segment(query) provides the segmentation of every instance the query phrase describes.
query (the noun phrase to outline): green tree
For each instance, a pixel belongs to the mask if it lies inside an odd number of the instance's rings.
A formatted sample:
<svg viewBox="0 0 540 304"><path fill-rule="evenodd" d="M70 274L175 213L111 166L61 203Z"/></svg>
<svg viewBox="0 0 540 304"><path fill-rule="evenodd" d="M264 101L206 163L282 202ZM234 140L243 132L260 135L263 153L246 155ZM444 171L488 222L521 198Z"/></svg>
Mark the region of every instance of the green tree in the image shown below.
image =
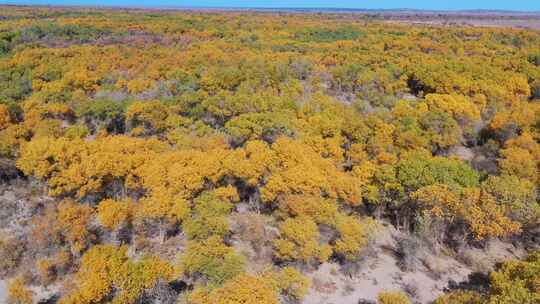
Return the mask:
<svg viewBox="0 0 540 304"><path fill-rule="evenodd" d="M189 241L184 253L180 256L178 266L180 272L188 277L195 278L200 277L211 286L217 286L236 276L242 272L245 264L244 257L236 252L235 249L224 244L221 238L217 236L213 236L203 241Z"/></svg>

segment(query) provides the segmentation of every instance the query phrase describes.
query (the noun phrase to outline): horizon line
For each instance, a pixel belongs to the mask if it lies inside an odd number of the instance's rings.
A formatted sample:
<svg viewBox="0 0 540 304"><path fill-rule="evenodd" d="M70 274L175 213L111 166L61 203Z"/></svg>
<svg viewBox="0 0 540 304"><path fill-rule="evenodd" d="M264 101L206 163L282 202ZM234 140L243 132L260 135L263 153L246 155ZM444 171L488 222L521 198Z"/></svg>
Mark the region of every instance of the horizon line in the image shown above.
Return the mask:
<svg viewBox="0 0 540 304"><path fill-rule="evenodd" d="M87 8L104 9L108 8L123 9L151 9L174 10L214 10L243 11L247 10L262 11L318 11L322 12L329 11L356 12L427 12L462 13L487 13L491 12L496 13L517 13L521 14L532 13L540 13L540 10L501 9L478 8L474 9L429 9L400 7L392 8L364 8L342 7L299 7L247 6L202 6L170 5L138 5L104 4L50 4L20 3L0 2L0 6L27 7L60 8Z"/></svg>

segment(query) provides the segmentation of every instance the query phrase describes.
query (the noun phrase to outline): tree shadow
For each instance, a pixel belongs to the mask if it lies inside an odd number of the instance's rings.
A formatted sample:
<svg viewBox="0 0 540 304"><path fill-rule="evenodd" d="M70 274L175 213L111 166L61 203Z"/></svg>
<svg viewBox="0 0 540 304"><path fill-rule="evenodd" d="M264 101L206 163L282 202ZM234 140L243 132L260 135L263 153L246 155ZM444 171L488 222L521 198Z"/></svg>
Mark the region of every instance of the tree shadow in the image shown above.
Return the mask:
<svg viewBox="0 0 540 304"><path fill-rule="evenodd" d="M447 289L446 287L444 292L448 292L454 290L466 290L475 291L480 293L484 293L488 291L490 282L489 275L481 272L474 272L469 275L467 280L458 283L453 280L449 280Z"/></svg>

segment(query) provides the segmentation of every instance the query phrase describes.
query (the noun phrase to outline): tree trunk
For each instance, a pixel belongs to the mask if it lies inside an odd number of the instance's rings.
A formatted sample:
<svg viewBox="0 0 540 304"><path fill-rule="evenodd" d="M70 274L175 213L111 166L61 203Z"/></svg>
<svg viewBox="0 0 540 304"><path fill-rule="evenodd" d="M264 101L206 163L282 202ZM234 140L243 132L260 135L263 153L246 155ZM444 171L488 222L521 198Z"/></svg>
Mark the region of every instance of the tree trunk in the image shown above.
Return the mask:
<svg viewBox="0 0 540 304"><path fill-rule="evenodd" d="M160 244L163 244L165 242L166 238L166 229L165 224L162 219L159 224L159 236Z"/></svg>

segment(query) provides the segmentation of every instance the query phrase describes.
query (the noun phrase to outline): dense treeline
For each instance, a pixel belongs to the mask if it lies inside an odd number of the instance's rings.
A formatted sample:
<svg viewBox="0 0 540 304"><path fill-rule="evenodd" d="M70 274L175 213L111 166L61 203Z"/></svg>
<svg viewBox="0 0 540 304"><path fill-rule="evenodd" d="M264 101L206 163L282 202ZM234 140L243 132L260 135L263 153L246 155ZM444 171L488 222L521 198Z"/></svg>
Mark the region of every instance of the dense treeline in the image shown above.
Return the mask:
<svg viewBox="0 0 540 304"><path fill-rule="evenodd" d="M33 204L22 234L2 236L0 271L11 280L11 300L15 303L31 303L32 291L24 286L63 283L58 303L182 303L271 303L300 301L311 285L303 273L330 260L345 264L359 263L381 221L388 221L400 230L418 234L430 246L458 251L467 246L481 246L493 238L511 239L532 250L540 238L540 126L540 32L512 29L396 25L340 16L234 13L164 12L2 8L0 24L0 168L3 181L25 179L50 200ZM471 291L454 292L439 299L436 303L538 303L540 297L538 252L523 261L510 261L492 273L490 289L482 294ZM404 294L388 293L380 294L379 303L407 303Z"/></svg>

